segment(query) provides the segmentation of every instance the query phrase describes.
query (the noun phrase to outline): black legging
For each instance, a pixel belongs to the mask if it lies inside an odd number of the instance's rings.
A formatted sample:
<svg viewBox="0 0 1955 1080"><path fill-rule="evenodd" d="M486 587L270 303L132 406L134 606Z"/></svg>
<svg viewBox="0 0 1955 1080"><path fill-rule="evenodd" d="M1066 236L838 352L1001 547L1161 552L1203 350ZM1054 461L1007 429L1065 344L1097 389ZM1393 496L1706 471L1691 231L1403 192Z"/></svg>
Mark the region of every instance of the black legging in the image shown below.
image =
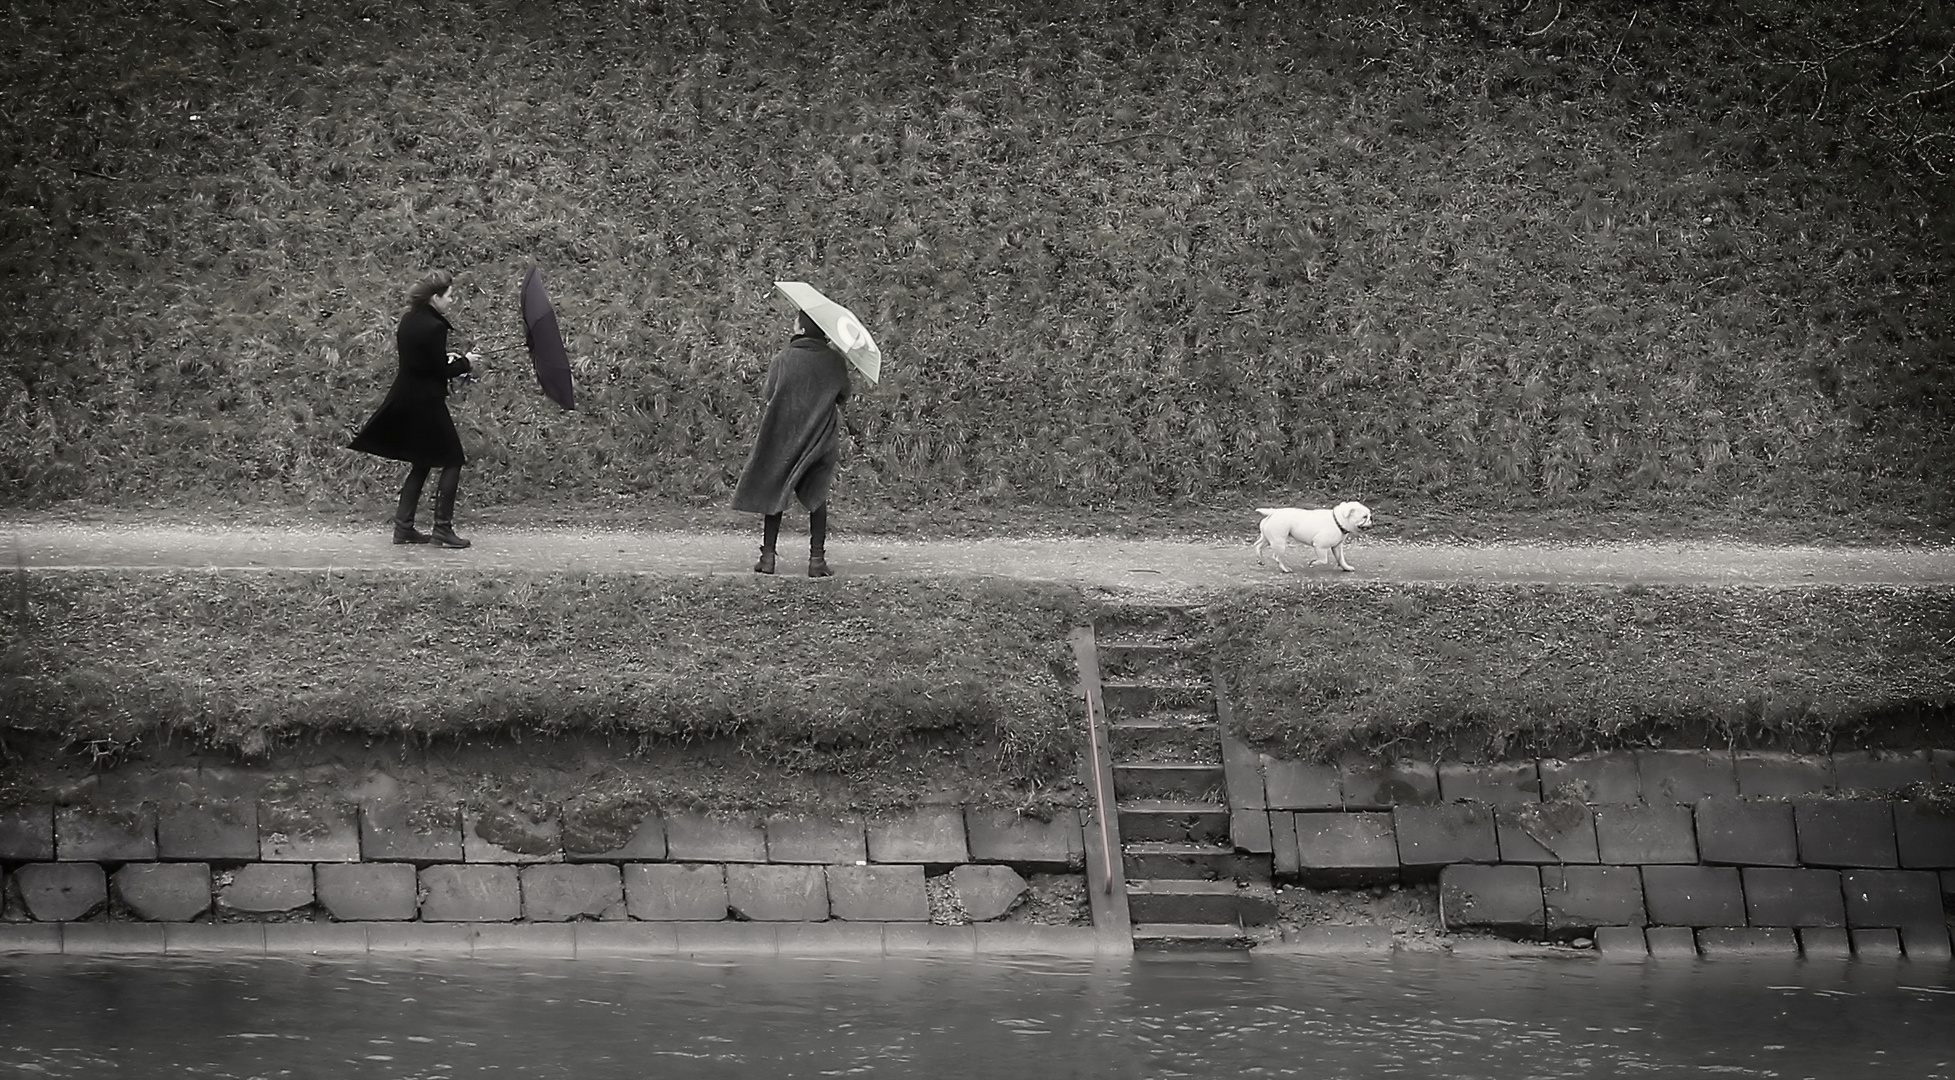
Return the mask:
<svg viewBox="0 0 1955 1080"><path fill-rule="evenodd" d="M825 540L827 529L827 510L825 504L809 512L810 532L810 548L811 554L819 555L825 553ZM764 516L763 528L763 550L775 551L783 515L778 513Z"/></svg>
<svg viewBox="0 0 1955 1080"><path fill-rule="evenodd" d="M402 487L399 508L402 523L412 523L420 501L425 482L432 469L430 464L413 464ZM438 482L434 520L438 524L452 523L452 515L462 466L443 466Z"/></svg>

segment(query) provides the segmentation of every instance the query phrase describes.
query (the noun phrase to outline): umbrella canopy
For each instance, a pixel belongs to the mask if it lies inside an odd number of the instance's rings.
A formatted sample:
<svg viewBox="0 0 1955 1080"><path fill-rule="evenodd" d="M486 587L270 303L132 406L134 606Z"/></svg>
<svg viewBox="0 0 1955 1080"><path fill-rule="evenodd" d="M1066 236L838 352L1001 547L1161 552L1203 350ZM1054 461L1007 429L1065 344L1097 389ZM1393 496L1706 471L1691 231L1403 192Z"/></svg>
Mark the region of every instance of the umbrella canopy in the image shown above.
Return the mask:
<svg viewBox="0 0 1955 1080"><path fill-rule="evenodd" d="M879 380L881 354L868 331L849 309L831 300L805 282L777 281L775 287L827 333L831 344L858 370L873 383Z"/></svg>
<svg viewBox="0 0 1955 1080"><path fill-rule="evenodd" d="M520 290L520 304L525 333L525 344L532 359L540 386L545 394L565 409L575 409L574 396L566 350L553 306L546 292L539 267L533 266L528 270Z"/></svg>

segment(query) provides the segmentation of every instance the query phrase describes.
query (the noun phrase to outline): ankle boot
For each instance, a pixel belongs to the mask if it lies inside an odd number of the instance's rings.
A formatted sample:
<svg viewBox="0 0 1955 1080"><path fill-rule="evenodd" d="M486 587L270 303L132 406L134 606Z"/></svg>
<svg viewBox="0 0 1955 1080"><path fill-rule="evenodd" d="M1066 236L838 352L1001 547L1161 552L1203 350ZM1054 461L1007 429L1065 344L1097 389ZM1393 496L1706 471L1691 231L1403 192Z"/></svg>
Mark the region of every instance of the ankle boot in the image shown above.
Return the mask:
<svg viewBox="0 0 1955 1080"><path fill-rule="evenodd" d="M808 576L812 578L818 578L832 576L832 572L828 566L823 552L816 551L810 553L807 572Z"/></svg>
<svg viewBox="0 0 1955 1080"><path fill-rule="evenodd" d="M454 533L451 522L444 520L438 520L434 524L430 538L434 544L442 547L459 549L471 546L471 541L461 538Z"/></svg>
<svg viewBox="0 0 1955 1080"><path fill-rule="evenodd" d="M426 533L420 532L414 526L411 518L403 522L398 519L394 522L393 533L393 543L397 545L410 544L426 544L430 542L430 536Z"/></svg>
<svg viewBox="0 0 1955 1080"><path fill-rule="evenodd" d="M771 575L776 572L776 552L773 548L761 547L759 559L754 568L754 572Z"/></svg>

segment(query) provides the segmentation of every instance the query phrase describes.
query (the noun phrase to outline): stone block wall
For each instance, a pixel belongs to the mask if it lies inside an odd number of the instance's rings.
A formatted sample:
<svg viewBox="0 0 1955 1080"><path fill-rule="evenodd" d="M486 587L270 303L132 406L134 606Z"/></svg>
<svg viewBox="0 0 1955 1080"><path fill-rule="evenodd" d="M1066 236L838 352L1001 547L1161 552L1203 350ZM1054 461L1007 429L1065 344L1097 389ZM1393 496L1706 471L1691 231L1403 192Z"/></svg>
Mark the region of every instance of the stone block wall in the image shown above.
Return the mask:
<svg viewBox="0 0 1955 1080"><path fill-rule="evenodd" d="M583 823L464 813L454 807L392 804L333 805L301 815L252 802L215 802L189 807L16 807L0 810L0 922L15 924L239 923L296 924L315 921L372 924L365 943L377 949L396 939L427 944L435 939L385 929L389 924L624 923L930 923L930 889L948 889L959 922L1004 919L1028 889L1022 873L1079 871L1085 852L1081 815L1068 810L1048 822L976 807L932 806L875 818L742 817L672 811L598 831Z"/></svg>
<svg viewBox="0 0 1955 1080"><path fill-rule="evenodd" d="M1955 752L1856 752L1817 757L1786 754L1650 751L1476 765L1455 762L1309 765L1260 757L1261 783L1247 785L1264 807L1235 809L1237 844L1246 850L1268 843L1276 876L1320 888L1437 879L1445 927L1540 940L1594 939L1603 952L1882 954L1946 960L1955 949L1955 814L1909 798L1923 784L1955 784Z"/></svg>

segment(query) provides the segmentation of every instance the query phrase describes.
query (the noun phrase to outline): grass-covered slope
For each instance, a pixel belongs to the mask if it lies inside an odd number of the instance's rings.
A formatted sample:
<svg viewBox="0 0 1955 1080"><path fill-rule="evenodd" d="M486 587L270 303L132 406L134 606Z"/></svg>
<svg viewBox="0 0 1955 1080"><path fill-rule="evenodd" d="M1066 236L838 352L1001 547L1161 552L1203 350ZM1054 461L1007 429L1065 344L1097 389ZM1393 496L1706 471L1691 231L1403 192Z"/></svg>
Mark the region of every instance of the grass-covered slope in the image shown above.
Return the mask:
<svg viewBox="0 0 1955 1080"><path fill-rule="evenodd" d="M945 498L1052 505L1356 496L1412 514L1475 504L1787 511L1852 507L1880 522L1950 518L1955 224L1951 8L1936 5L1361 2L925 3L244 0L17 0L0 34L0 500L382 502L394 470L339 449L386 387L402 288L432 265L462 275L461 327L489 346L517 340L514 291L525 265L543 265L573 353L582 411L562 415L535 393L516 351L454 407L476 461L468 497L476 506L612 496L718 505L744 459L760 373L784 334L771 280L804 277L856 307L887 352L886 383L853 407L845 497L894 504Z"/></svg>
<svg viewBox="0 0 1955 1080"><path fill-rule="evenodd" d="M938 751L953 751L992 792L1026 788L1070 774L1081 727L1060 678L1070 685L1069 627L1090 618L1072 590L999 581L898 584L861 579L814 586L770 579L457 572L209 573L87 572L9 576L0 646L0 770L44 766L9 748L9 736L112 758L171 739L257 760L293 743L339 732L420 744L500 737L612 736L649 754L708 741L731 744L759 767L857 776Z"/></svg>

